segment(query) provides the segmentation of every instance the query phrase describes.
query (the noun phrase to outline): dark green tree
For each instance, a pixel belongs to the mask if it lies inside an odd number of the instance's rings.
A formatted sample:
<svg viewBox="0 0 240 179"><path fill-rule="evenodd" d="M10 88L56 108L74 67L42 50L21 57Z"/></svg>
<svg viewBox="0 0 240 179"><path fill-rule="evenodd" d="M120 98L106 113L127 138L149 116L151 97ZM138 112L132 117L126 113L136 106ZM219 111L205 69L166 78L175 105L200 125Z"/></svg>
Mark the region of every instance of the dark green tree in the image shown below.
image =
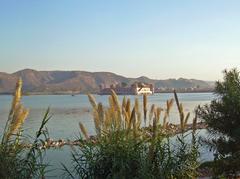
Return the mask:
<svg viewBox="0 0 240 179"><path fill-rule="evenodd" d="M215 152L215 174L220 175L234 175L240 171L240 79L239 72L236 68L229 71L225 70L224 72L224 80L216 82L215 91L216 99L212 100L210 104L199 108L198 112L201 119L208 125L208 129L210 136L206 141L209 145Z"/></svg>
<svg viewBox="0 0 240 179"><path fill-rule="evenodd" d="M125 82L121 82L121 87L127 87L128 84Z"/></svg>

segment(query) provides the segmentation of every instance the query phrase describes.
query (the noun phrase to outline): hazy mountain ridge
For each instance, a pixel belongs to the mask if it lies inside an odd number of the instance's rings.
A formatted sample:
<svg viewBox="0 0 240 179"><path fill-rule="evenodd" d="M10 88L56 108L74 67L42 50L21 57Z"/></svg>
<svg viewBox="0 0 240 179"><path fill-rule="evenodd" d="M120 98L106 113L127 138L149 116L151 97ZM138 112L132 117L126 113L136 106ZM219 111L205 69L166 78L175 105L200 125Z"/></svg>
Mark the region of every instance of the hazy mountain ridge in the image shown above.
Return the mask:
<svg viewBox="0 0 240 179"><path fill-rule="evenodd" d="M24 92L33 93L47 93L64 92L68 93L72 92L83 92L81 93L90 92L97 92L99 89L99 85L103 84L107 86L123 82L131 84L137 81L138 82L153 83L158 89L159 87L166 88L189 88L198 86L200 88L213 88L212 82L208 82L200 80L179 78L180 79L173 79L161 80L151 79L147 77L143 76L138 78L129 78L109 72L98 72L76 71L38 71L30 69L25 69L11 74L0 72L0 93L9 93L13 92L15 85L16 81L20 76L23 80L23 88Z"/></svg>

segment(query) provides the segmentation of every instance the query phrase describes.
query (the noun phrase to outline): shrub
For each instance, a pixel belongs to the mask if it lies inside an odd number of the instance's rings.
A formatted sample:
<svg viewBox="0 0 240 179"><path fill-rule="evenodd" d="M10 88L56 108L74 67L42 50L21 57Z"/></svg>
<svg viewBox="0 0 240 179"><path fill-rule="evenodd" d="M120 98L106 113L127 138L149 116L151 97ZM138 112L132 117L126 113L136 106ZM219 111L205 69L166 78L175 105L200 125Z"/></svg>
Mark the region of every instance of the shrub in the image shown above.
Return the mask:
<svg viewBox="0 0 240 179"><path fill-rule="evenodd" d="M167 120L174 101L169 99L165 110L152 104L150 111L147 110L147 97L143 96L143 106L145 127L141 128L141 123L142 119L138 100L136 99L132 109L130 100L125 98L120 106L117 95L113 91L111 96L109 96L109 107L104 108L101 103L97 104L93 96L89 95L89 100L93 108L93 115L95 126L97 136L89 136L87 131L84 126L80 123L80 127L84 137L79 137L80 145L73 148L72 158L73 160L73 167L69 169L63 165L67 173L67 177L92 178L181 178L196 178L197 174L196 170L198 166L198 148L195 137L195 130L192 131L193 139L190 143L186 143L186 136L184 128L186 126L189 115L184 116L183 107L178 101L176 93L175 98L180 112L181 120L180 129L172 133L170 125ZM179 130L180 134L175 139L170 136L176 135ZM160 123L160 119L161 113L164 113L162 123Z"/></svg>
<svg viewBox="0 0 240 179"><path fill-rule="evenodd" d="M34 141L32 145L27 145L22 134L23 130L21 128L24 122L28 115L28 111L21 103L21 92L22 82L20 79L17 84L16 89L8 119L4 130L0 146L0 179L13 179L40 178L44 178L45 170L47 165L43 164L43 158L42 151L38 148L42 143L41 136L48 134L44 131L44 127L50 118L49 113L49 108L44 117L41 125L37 133Z"/></svg>
<svg viewBox="0 0 240 179"><path fill-rule="evenodd" d="M199 108L199 115L208 126L208 130L210 135L210 139L207 139L207 143L215 152L215 159L214 170L216 175L230 175L235 174L240 171L240 79L239 72L236 68L229 71L225 70L224 73L224 79L221 83L220 81L216 82L215 93L217 97L216 99L212 101L210 105L206 105Z"/></svg>

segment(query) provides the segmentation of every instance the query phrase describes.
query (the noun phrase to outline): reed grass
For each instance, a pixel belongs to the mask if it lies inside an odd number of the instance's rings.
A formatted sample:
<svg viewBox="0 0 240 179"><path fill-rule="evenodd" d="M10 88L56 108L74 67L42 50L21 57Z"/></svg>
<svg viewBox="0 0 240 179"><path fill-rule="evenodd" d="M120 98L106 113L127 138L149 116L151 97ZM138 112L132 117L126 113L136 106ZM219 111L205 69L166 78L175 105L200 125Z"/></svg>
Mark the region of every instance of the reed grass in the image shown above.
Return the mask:
<svg viewBox="0 0 240 179"><path fill-rule="evenodd" d="M187 124L189 120L190 116L190 112L185 116L183 105L180 103L179 102L177 94L175 90L174 91L174 95L177 106L179 113L180 122L181 130L184 131Z"/></svg>
<svg viewBox="0 0 240 179"><path fill-rule="evenodd" d="M144 94L143 97L143 104L144 118L144 123L146 127L147 113L147 94Z"/></svg>
<svg viewBox="0 0 240 179"><path fill-rule="evenodd" d="M84 136L88 141L89 137L87 130L81 122L80 121L79 126Z"/></svg>
<svg viewBox="0 0 240 179"><path fill-rule="evenodd" d="M74 168L68 170L64 165L64 169L68 172L68 177L89 178L169 178L196 178L197 174L196 169L198 165L198 150L195 136L197 121L197 112L193 120L192 143L188 144L185 140L185 129L190 117L190 112L185 115L183 106L179 101L175 91L174 96L179 113L181 134L172 145L171 141L172 132L170 129L169 116L174 103L174 99L167 100L165 109L153 104L148 112L148 102L147 95L143 95L143 109L140 108L139 100L136 98L131 107L131 100L124 97L121 103L113 90L109 98L109 106L103 106L102 102L98 103L92 94L88 95L89 101L92 107L92 112L96 135L95 137L89 136L88 131L82 123L79 123L79 127L85 139L79 137L79 154L75 148L72 155ZM43 163L44 153L38 146L44 146L44 142L49 138L48 132L45 126L51 118L50 109L46 111L41 124L32 143L28 149L24 148L25 142L22 133L22 127L30 111L21 104L22 90L22 81L20 78L17 83L11 107L2 138L0 146L0 178L44 178L46 174L47 165ZM165 115L161 116L162 112Z"/></svg>
<svg viewBox="0 0 240 179"><path fill-rule="evenodd" d="M22 125L26 119L29 113L29 110L24 107L21 103L21 99L22 95L21 96L22 86L22 80L20 79L17 81L15 93L13 99L11 108L9 114L8 119L5 126L3 133L4 134L2 138L2 144L7 143L10 139L11 136L15 135L19 132Z"/></svg>
<svg viewBox="0 0 240 179"><path fill-rule="evenodd" d="M88 95L89 101L93 108L93 109L97 109L97 104L95 99L93 95L89 94Z"/></svg>
<svg viewBox="0 0 240 179"><path fill-rule="evenodd" d="M67 177L94 178L172 178L196 178L197 174L196 169L198 165L198 153L195 135L197 120L197 115L193 120L193 130L192 134L194 139L190 144L185 141L186 135L184 130L190 117L190 112L185 116L183 106L179 101L176 92L174 92L175 99L179 114L179 119L181 135L178 136L172 145L171 141L174 140L171 138L172 134L177 135L171 129L171 125L168 119L174 103L174 99L167 100L165 109L159 106L153 104L148 112L147 105L147 96L143 95L143 107L141 112L138 99L135 99L132 107L130 99L124 97L121 104L114 90L109 97L109 105L104 107L101 104L96 102L93 97L88 97L93 107L93 115L95 126L95 130L97 135L94 141L90 139L84 126L80 123L80 129L86 140L79 147L80 152L73 153L73 169L68 170L64 167L68 174ZM165 114L163 115L161 120L161 113ZM144 127L142 127L142 122L144 122ZM80 137L79 141L83 141ZM148 126L146 123L148 120Z"/></svg>
<svg viewBox="0 0 240 179"><path fill-rule="evenodd" d="M47 136L47 132L43 129L50 118L49 115L49 109L45 114L40 127L36 134L33 142L30 146L30 148L26 148L26 142L28 139L24 136L22 134L23 131L22 126L26 119L30 111L24 107L21 102L22 92L22 81L23 80L19 79L16 84L16 89L13 98L11 107L8 118L3 133L0 146L0 179L11 179L40 178L44 178L46 173L46 169L47 165L43 163L43 153L38 147L43 141L41 137L42 135Z"/></svg>
<svg viewBox="0 0 240 179"><path fill-rule="evenodd" d="M153 103L151 107L149 112L147 106L147 95L143 95L143 115L144 117L142 121L142 112L140 109L140 105L137 97L135 99L132 107L131 104L131 100L124 97L120 104L118 97L113 90L112 93L108 98L109 104L107 107L103 107L102 103L98 103L92 95L88 94L90 104L92 105L93 111L93 116L96 134L100 137L105 135L106 136L111 135L112 132L119 131L127 131L126 135L130 135L134 134L139 133L143 136L149 136L149 133L147 133L141 128L143 120L145 128L151 132L151 129L153 125L153 121L157 126L157 128L162 130L161 135L171 135L175 133L169 129L171 125L169 121L170 112L173 107L174 99L167 100L165 109L154 104ZM179 115L180 130L181 130L183 134L186 129L187 124L190 118L190 112L185 114L183 106L179 101L178 96L174 90L174 95ZM86 138L86 131L81 127L82 132ZM195 121L194 126L195 128L197 123L197 118L194 118ZM160 119L162 111L164 112L163 119ZM148 120L148 125L146 125L146 120ZM146 114L148 114L148 119L146 115ZM176 133L178 130L176 128Z"/></svg>

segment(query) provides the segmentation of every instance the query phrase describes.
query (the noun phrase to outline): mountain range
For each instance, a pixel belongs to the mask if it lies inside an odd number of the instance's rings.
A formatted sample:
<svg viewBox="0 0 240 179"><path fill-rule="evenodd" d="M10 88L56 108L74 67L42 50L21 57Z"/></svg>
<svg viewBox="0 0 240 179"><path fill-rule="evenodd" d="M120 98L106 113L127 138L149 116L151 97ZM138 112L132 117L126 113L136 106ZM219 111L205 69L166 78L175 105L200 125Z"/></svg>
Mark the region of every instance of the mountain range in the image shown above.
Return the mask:
<svg viewBox="0 0 240 179"><path fill-rule="evenodd" d="M149 78L144 76L137 78L129 78L109 72L98 72L76 71L39 71L31 69L24 69L11 74L2 72L0 72L0 94L13 93L17 79L21 77L23 81L23 91L26 93L52 94L57 93L84 93L89 92L94 93L99 91L99 85L109 86L112 84L116 84L124 82L130 85L135 82L151 83L157 88L192 88L197 87L200 89L213 88L214 84L213 82L199 80L193 79L183 79L185 78L174 79L158 80Z"/></svg>

